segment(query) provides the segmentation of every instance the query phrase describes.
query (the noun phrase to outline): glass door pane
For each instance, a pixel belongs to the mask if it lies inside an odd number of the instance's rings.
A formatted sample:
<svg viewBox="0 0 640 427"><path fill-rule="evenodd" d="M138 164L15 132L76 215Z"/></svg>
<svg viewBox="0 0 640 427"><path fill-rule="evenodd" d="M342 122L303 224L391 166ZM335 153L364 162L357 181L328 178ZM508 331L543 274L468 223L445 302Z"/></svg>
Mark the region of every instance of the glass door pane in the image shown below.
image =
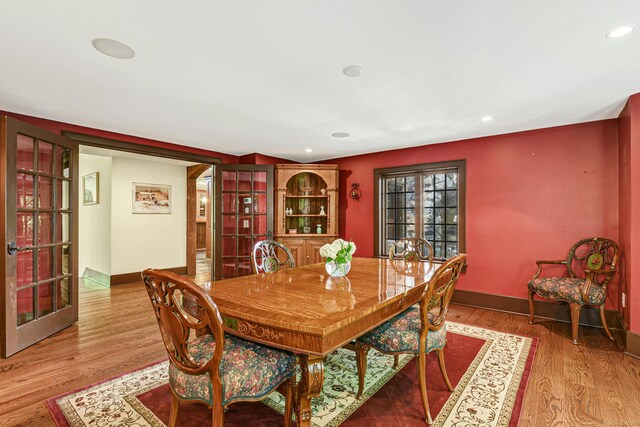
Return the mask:
<svg viewBox="0 0 640 427"><path fill-rule="evenodd" d="M78 203L75 192L76 184L77 166L74 162L77 155L77 144L63 137L6 117L0 117L1 130L7 142L5 149L8 162L5 192L10 195L5 212L0 213L0 220L7 221L7 247L12 248L7 259L7 276L2 278L2 291L6 294L14 293L16 298L6 302L1 315L7 333L2 338L2 355L6 357L77 321L77 284L76 259L71 256L77 243L77 223L72 223L74 206Z"/></svg>
<svg viewBox="0 0 640 427"><path fill-rule="evenodd" d="M220 278L229 278L252 274L252 249L256 242L270 238L273 226L273 166L267 165L222 165L221 181L222 193L221 207L222 223L220 241L222 265Z"/></svg>

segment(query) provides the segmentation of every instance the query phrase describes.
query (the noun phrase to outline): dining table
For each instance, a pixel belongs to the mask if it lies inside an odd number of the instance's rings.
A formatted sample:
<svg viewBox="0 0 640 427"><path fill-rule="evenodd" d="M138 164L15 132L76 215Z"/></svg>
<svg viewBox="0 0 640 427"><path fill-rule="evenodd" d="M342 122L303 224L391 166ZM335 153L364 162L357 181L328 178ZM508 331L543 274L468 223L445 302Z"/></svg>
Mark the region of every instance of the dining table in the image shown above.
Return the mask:
<svg viewBox="0 0 640 427"><path fill-rule="evenodd" d="M219 309L226 332L249 340L296 353L301 376L294 386L294 412L299 426L310 426L312 414L311 399L321 393L324 379L324 357L418 302L437 266L425 262L391 261L387 258L370 258L354 257L347 277L331 277L326 271L323 262L300 267L282 269L275 272L251 275L205 283L200 285L208 292Z"/></svg>

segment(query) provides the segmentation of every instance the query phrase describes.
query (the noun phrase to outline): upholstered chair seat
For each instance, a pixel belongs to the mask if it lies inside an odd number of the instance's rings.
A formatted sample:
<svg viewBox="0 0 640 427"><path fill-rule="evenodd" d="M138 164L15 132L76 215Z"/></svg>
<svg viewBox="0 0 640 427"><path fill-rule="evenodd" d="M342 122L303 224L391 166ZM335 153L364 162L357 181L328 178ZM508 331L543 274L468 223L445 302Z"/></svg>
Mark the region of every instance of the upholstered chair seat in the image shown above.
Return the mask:
<svg viewBox="0 0 640 427"><path fill-rule="evenodd" d="M295 371L296 358L293 354L257 344L226 334L225 339L225 347L219 370L222 383L222 405L226 406L236 400L254 399L258 400L267 396L281 383L287 379L292 377ZM181 398L187 400L199 400L209 405L213 404L209 374L191 375L180 370L170 364L169 369L169 383L173 392ZM187 344L188 352L197 363L204 363L212 357L215 349L215 343L214 338L210 333L190 340Z"/></svg>
<svg viewBox="0 0 640 427"><path fill-rule="evenodd" d="M360 337L359 340L376 349L382 352L390 354L399 353L412 353L417 354L419 350L419 341L421 329L421 319L419 307L413 306L406 311L384 323L368 333ZM434 350L445 348L446 342L446 321L440 329L433 331L428 331L425 352L428 353ZM435 319L435 314L429 313L428 315L431 322Z"/></svg>
<svg viewBox="0 0 640 427"><path fill-rule="evenodd" d="M585 279L565 277L545 277L531 280L528 285L529 289L542 297L553 300L562 300L570 303L599 305L604 303L606 296L605 290L599 286L589 286L588 290L587 301L583 300L583 292L587 284Z"/></svg>

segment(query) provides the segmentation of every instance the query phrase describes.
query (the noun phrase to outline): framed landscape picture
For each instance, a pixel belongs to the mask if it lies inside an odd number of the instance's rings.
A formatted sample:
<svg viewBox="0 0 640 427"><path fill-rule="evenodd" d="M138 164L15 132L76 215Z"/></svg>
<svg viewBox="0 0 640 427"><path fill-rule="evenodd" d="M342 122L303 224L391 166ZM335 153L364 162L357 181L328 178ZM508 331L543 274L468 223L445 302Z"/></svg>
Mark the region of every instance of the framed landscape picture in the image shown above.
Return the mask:
<svg viewBox="0 0 640 427"><path fill-rule="evenodd" d="M93 205L99 203L99 172L95 172L90 174L83 176L83 205Z"/></svg>
<svg viewBox="0 0 640 427"><path fill-rule="evenodd" d="M171 185L136 183L132 183L132 202L134 214L167 214L171 213L171 206L172 202L171 195Z"/></svg>

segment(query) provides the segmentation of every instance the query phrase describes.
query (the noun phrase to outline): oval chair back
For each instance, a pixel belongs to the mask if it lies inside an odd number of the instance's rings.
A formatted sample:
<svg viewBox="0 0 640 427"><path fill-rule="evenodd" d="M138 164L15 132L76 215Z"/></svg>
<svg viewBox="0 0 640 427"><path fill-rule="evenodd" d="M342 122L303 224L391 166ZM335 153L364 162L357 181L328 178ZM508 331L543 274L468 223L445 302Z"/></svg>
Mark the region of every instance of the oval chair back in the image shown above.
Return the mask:
<svg viewBox="0 0 640 427"><path fill-rule="evenodd" d="M444 324L449 305L458 279L466 262L466 254L459 254L449 259L438 268L431 279L421 298L420 304L421 316L423 325L421 335L424 334L425 338L429 330L434 331L439 330ZM428 315L429 312L433 313L430 320Z"/></svg>
<svg viewBox="0 0 640 427"><path fill-rule="evenodd" d="M192 375L198 375L206 372L210 373L213 387L222 387L219 372L219 366L223 353L225 341L221 316L215 303L201 288L191 281L171 272L154 269L147 269L142 274L146 289L149 295L162 337L166 349L171 363L179 370ZM188 351L187 344L189 338L195 337L199 332L204 331L207 327L212 331L216 345L212 358L203 362L195 361Z"/></svg>
<svg viewBox="0 0 640 427"><path fill-rule="evenodd" d="M282 267L295 268L295 261L290 251L286 246L279 242L271 240L263 240L265 241L260 241L255 244L252 253L252 263L254 274L267 273L271 273L280 270Z"/></svg>
<svg viewBox="0 0 640 427"><path fill-rule="evenodd" d="M592 282L604 288L606 288L613 274L590 274L587 272L608 271L615 271L619 250L617 243L609 239L596 237L582 240L576 243L569 252L567 260L567 269L571 278L584 278L588 275L590 275Z"/></svg>
<svg viewBox="0 0 640 427"><path fill-rule="evenodd" d="M400 259L407 261L422 261L427 262L431 265L433 261L433 250L431 245L427 240L420 238L404 238L395 242L389 249L389 259L392 261Z"/></svg>

